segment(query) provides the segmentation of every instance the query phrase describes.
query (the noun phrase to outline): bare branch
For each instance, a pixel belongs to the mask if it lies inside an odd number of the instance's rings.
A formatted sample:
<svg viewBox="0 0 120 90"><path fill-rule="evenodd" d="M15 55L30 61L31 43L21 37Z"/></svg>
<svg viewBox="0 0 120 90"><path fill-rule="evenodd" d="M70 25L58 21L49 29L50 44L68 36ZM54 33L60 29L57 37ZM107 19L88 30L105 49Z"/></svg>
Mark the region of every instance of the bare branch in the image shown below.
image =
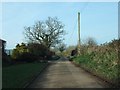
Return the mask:
<svg viewBox="0 0 120 90"><path fill-rule="evenodd" d="M37 24L36 22L34 26L30 27L25 27L25 35L27 38L29 40L33 42L37 42L45 45L49 48L49 47L54 46L60 42L61 42L62 38L61 40L60 36L64 35L64 25L56 18L47 17L49 18L44 22L38 21Z"/></svg>

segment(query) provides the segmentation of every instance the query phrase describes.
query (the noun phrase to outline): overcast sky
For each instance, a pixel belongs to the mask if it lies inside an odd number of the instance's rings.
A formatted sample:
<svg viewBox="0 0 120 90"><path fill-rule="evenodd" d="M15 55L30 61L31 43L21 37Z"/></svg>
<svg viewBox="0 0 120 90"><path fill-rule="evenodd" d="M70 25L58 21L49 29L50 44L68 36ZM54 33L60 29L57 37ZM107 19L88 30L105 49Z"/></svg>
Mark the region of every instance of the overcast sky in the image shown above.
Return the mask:
<svg viewBox="0 0 120 90"><path fill-rule="evenodd" d="M7 48L9 49L14 48L17 43L25 42L24 35L23 36L24 26L30 26L34 25L35 22L41 20L45 20L49 17L47 16L53 17L57 16L60 21L62 21L63 24L65 24L65 30L67 33L65 37L64 43L68 45L76 45L78 40L77 25L77 16L78 12L80 12L81 18L80 22L81 30L81 40L83 40L89 37L91 37L95 38L98 43L98 44L103 43L107 42L105 41L110 41L116 38L118 38L118 3L116 2L71 2L55 2L57 3L49 2L44 3L40 2L26 2L21 3L19 2L9 3L7 2L2 4L2 24L3 22L2 29L2 36L0 36L0 38L1 38L7 41Z"/></svg>

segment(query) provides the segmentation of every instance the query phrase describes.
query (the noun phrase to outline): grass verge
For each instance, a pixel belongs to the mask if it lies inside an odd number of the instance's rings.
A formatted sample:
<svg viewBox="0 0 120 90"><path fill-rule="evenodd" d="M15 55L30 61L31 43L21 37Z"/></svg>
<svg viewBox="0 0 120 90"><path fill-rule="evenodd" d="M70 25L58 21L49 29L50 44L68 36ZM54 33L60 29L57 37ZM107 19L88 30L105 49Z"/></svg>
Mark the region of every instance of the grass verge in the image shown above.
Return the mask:
<svg viewBox="0 0 120 90"><path fill-rule="evenodd" d="M25 63L27 64L13 65L15 66L6 67L2 68L2 88L23 88L26 83L27 83L38 74L39 74L48 63Z"/></svg>
<svg viewBox="0 0 120 90"><path fill-rule="evenodd" d="M115 85L116 83L117 85L118 79L118 67L116 66L112 67L108 66L111 64L109 61L105 63L105 62L98 63L98 61L96 61L92 58L91 60L91 55L82 55L73 59L73 62L79 65L89 71L95 74L99 77L102 78L107 81Z"/></svg>

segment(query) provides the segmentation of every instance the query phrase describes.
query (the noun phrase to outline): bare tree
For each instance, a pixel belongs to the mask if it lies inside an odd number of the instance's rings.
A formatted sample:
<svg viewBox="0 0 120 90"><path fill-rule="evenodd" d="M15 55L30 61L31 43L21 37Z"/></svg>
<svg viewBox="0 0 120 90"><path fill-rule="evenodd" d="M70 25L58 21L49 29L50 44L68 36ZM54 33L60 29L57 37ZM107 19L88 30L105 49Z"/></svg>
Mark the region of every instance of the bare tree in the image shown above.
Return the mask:
<svg viewBox="0 0 120 90"><path fill-rule="evenodd" d="M49 17L48 18L45 22L39 21L34 25L31 27L25 27L25 31L24 33L26 38L29 42L33 42L42 44L48 47L48 48L52 47L61 42L62 42L63 38L62 37L65 33L64 29L64 25L56 18L58 17L53 18Z"/></svg>
<svg viewBox="0 0 120 90"><path fill-rule="evenodd" d="M97 45L97 44L96 40L92 37L89 37L86 39L86 43L85 44L89 46L93 46Z"/></svg>
<svg viewBox="0 0 120 90"><path fill-rule="evenodd" d="M62 43L63 44L60 44L58 45L58 49L61 53L62 52L66 49L66 45Z"/></svg>

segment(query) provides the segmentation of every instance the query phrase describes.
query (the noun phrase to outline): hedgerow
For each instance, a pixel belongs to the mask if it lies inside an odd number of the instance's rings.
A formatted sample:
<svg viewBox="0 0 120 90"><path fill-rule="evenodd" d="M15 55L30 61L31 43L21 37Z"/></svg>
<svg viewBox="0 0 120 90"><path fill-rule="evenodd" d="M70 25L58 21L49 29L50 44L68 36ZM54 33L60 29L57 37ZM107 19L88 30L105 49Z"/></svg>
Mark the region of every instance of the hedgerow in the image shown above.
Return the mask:
<svg viewBox="0 0 120 90"><path fill-rule="evenodd" d="M81 46L81 55L73 60L75 63L79 64L84 67L93 72L94 72L103 77L114 82L117 82L118 81L120 77L119 76L119 62L118 64L119 60L119 56L118 58L120 45L120 40L112 40L111 42L100 45L90 46Z"/></svg>

